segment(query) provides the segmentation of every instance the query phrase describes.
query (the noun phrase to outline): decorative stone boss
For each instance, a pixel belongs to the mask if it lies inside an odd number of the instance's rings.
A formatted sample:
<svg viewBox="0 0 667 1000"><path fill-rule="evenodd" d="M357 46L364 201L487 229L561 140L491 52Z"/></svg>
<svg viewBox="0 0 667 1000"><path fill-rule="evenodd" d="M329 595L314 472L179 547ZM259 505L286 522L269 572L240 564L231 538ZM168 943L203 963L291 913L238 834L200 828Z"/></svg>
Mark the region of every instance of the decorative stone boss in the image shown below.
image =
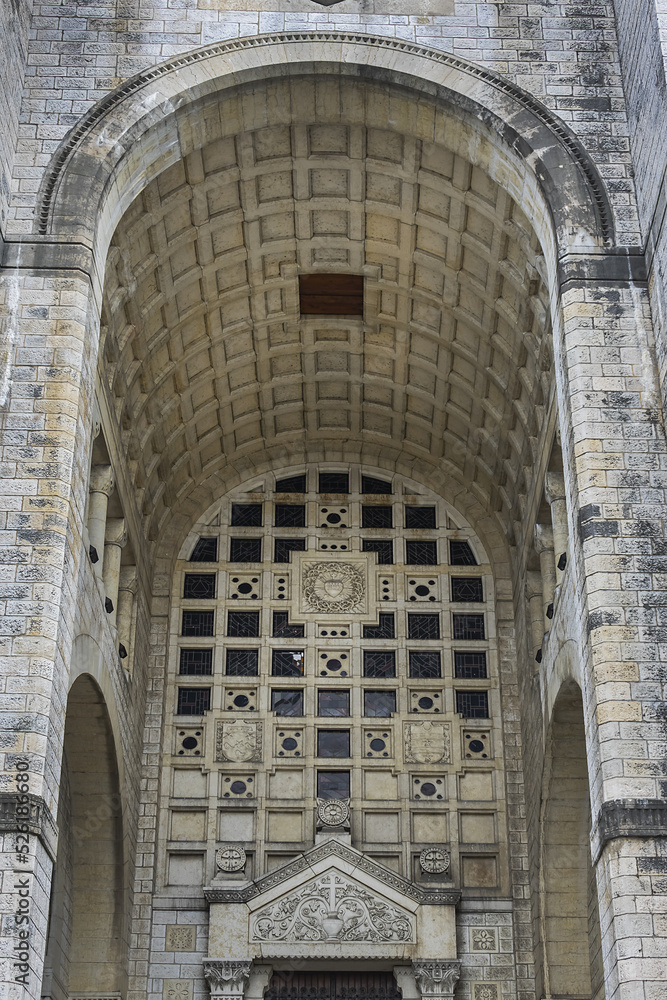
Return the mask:
<svg viewBox="0 0 667 1000"><path fill-rule="evenodd" d="M455 932L455 906L461 894L447 887L423 887L398 875L347 845L332 839L257 880L232 882L228 879L203 890L210 905L209 957L204 964L212 995L229 1000L233 997L262 998L258 974L300 960L380 961L400 975L405 981L400 984L405 998L451 996L458 974ZM233 968L238 974L229 979Z"/></svg>

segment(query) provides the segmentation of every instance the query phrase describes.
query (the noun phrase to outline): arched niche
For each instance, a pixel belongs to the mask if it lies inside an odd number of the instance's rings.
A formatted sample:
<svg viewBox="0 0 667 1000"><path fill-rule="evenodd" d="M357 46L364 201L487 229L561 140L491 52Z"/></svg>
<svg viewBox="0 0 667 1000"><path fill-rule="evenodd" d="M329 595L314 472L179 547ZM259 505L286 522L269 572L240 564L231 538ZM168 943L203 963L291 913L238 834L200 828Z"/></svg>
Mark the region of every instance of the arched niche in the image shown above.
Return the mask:
<svg viewBox="0 0 667 1000"><path fill-rule="evenodd" d="M89 674L81 673L70 689L67 705L58 817L59 839L50 906L46 961L42 993L54 1000L61 1000L71 994L112 997L121 995L126 982L122 805L115 743L106 704L98 685Z"/></svg>
<svg viewBox="0 0 667 1000"><path fill-rule="evenodd" d="M580 688L572 679L564 682L555 701L548 735L544 769L541 829L541 921L542 953L537 962L543 985L542 995L549 997L602 999L604 995L598 896L590 849L591 811L582 694Z"/></svg>

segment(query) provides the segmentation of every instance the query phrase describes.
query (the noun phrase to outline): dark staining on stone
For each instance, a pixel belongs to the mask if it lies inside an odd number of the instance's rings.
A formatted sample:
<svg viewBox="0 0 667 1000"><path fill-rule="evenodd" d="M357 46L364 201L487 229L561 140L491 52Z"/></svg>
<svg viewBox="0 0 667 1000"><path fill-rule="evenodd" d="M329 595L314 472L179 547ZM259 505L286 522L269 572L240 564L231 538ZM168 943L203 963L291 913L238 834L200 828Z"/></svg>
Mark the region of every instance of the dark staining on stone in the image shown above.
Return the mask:
<svg viewBox="0 0 667 1000"><path fill-rule="evenodd" d="M613 626L621 624L621 613L618 611L598 611L590 614L588 618L587 626L587 630L589 634L595 629L607 626Z"/></svg>
<svg viewBox="0 0 667 1000"><path fill-rule="evenodd" d="M600 521L593 521L580 525L580 539L583 542L595 537L617 537L619 534L619 528L618 521L614 520L602 520Z"/></svg>
<svg viewBox="0 0 667 1000"><path fill-rule="evenodd" d="M580 508L578 517L580 525L593 518L600 517L601 515L601 509L599 505L593 504L588 504Z"/></svg>

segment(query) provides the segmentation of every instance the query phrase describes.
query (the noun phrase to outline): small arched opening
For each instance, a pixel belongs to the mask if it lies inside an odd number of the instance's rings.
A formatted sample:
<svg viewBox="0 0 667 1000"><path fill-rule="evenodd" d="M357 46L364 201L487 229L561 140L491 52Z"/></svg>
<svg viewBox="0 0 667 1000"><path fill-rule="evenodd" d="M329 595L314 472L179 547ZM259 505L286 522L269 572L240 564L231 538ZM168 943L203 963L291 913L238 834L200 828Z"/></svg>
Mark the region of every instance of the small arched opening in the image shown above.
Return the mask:
<svg viewBox="0 0 667 1000"><path fill-rule="evenodd" d="M543 995L553 998L588 998L600 1000L604 995L599 914L595 872L591 863L590 840L591 815L582 694L574 680L563 684L555 703L546 751L543 791L542 822L542 862L541 866L543 963Z"/></svg>
<svg viewBox="0 0 667 1000"><path fill-rule="evenodd" d="M74 994L111 997L122 993L125 971L123 959L123 873L121 799L115 744L104 698L90 675L84 674L77 678L70 692L67 705L58 821L59 835L51 898L46 960L42 995L58 1000Z"/></svg>

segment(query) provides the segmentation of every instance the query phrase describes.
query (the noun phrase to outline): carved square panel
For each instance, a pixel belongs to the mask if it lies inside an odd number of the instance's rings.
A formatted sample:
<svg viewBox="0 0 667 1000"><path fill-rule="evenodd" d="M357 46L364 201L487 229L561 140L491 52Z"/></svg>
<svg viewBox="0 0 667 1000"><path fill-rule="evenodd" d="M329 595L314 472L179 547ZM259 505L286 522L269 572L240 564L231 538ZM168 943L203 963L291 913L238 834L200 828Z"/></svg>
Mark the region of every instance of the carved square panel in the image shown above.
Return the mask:
<svg viewBox="0 0 667 1000"><path fill-rule="evenodd" d="M201 757L204 752L204 728L200 726L198 727L180 726L176 727L174 739L174 755L182 757Z"/></svg>
<svg viewBox="0 0 667 1000"><path fill-rule="evenodd" d="M261 598L261 575L256 573L250 574L231 573L228 579L228 597L234 600L255 601Z"/></svg>
<svg viewBox="0 0 667 1000"><path fill-rule="evenodd" d="M493 754L491 742L491 734L489 730L475 730L466 728L462 730L463 748L463 755L464 759L489 759L493 758Z"/></svg>
<svg viewBox="0 0 667 1000"><path fill-rule="evenodd" d="M304 733L303 728L286 728L281 726L276 729L275 736L275 746L274 753L276 757L283 758L298 758L303 756L304 751L303 747L304 737Z"/></svg>
<svg viewBox="0 0 667 1000"><path fill-rule="evenodd" d="M451 737L449 724L440 722L425 721L421 722L404 723L404 758L406 762L434 763L439 762L451 762Z"/></svg>
<svg viewBox="0 0 667 1000"><path fill-rule="evenodd" d="M440 600L440 591L438 577L434 575L430 576L416 576L410 575L407 577L406 590L406 596L408 601L413 602L421 602L432 603Z"/></svg>
<svg viewBox="0 0 667 1000"><path fill-rule="evenodd" d="M364 729L363 746L363 752L365 757L370 758L388 758L393 756L392 747L392 737L391 730L386 728L380 729Z"/></svg>
<svg viewBox="0 0 667 1000"><path fill-rule="evenodd" d="M351 651L342 649L332 650L319 650L318 655L316 672L319 676L328 677L347 677L352 674Z"/></svg>
<svg viewBox="0 0 667 1000"><path fill-rule="evenodd" d="M421 801L440 801L447 798L446 783L446 778L445 774L435 775L412 774L410 777L411 787L411 798Z"/></svg>
<svg viewBox="0 0 667 1000"><path fill-rule="evenodd" d="M323 614L331 625L349 621L352 615L358 620L369 620L375 616L374 603L369 598L369 556L364 554L350 554L343 557L319 553L293 553L293 565L290 570L298 596L297 615L299 619L311 619L317 616L321 621Z"/></svg>
<svg viewBox="0 0 667 1000"><path fill-rule="evenodd" d="M224 694L224 709L227 711L244 712L256 711L258 691L256 687L241 687L235 686L230 688L226 688Z"/></svg>
<svg viewBox="0 0 667 1000"><path fill-rule="evenodd" d="M410 690L409 695L409 708L411 712L416 713L436 714L444 712L444 698L442 690L422 689Z"/></svg>
<svg viewBox="0 0 667 1000"><path fill-rule="evenodd" d="M256 775L243 772L235 772L233 773L225 773L220 775L220 787L219 794L220 798L229 799L243 799L256 797Z"/></svg>

